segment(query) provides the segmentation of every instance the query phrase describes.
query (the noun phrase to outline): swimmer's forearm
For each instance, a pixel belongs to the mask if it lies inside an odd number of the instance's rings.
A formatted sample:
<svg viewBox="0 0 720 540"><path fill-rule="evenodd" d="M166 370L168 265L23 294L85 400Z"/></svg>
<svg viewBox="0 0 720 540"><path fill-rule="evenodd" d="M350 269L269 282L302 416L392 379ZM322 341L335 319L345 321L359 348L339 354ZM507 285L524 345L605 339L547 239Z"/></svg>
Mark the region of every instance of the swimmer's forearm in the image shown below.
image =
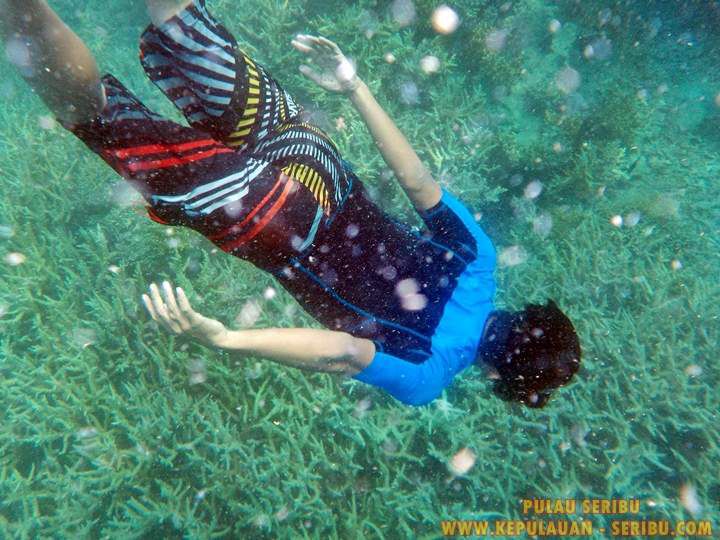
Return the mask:
<svg viewBox="0 0 720 540"><path fill-rule="evenodd" d="M348 333L326 330L303 328L269 328L232 331L228 330L221 340L216 343L218 347L243 354L267 358L285 365L313 371L353 375L363 370L371 361L375 353L374 344L368 340L355 338Z"/></svg>
<svg viewBox="0 0 720 540"><path fill-rule="evenodd" d="M349 94L350 98L366 124L373 137L378 148L387 164L392 169L401 185L415 207L421 210L431 208L440 200L441 194L440 189L427 168L413 149L407 139L388 115L379 104L365 83L359 80L357 87Z"/></svg>

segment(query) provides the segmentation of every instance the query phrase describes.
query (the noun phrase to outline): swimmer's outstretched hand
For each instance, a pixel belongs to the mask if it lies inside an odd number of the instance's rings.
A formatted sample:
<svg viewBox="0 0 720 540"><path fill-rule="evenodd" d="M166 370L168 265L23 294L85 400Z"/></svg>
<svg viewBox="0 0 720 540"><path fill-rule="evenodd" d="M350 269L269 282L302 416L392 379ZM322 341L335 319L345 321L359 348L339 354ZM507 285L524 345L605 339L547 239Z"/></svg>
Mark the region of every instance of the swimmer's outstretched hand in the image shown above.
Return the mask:
<svg viewBox="0 0 720 540"><path fill-rule="evenodd" d="M187 334L212 346L221 346L226 338L228 333L227 329L221 322L206 317L193 310L183 290L179 286L174 291L170 283L166 281L162 285L162 295L159 287L154 283L150 285L149 294L143 294L142 299L145 306L151 317L169 331L177 335Z"/></svg>
<svg viewBox="0 0 720 540"><path fill-rule="evenodd" d="M317 68L317 70L307 65L300 65L300 72L326 90L337 92L352 92L357 89L360 83L355 67L351 61L346 57L335 43L325 38L300 34L292 40L292 45L301 52L306 53Z"/></svg>

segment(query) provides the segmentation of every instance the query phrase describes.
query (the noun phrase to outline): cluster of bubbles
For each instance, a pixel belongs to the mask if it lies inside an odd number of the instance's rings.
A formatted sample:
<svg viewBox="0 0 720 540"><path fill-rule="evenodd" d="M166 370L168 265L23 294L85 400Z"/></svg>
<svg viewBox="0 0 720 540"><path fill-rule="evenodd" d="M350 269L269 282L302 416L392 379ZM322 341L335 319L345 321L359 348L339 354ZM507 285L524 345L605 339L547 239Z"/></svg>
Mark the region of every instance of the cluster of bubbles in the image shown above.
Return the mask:
<svg viewBox="0 0 720 540"><path fill-rule="evenodd" d="M430 21L435 32L442 35L449 35L456 31L461 22L459 14L451 7L443 3L433 11ZM390 6L390 14L394 22L401 28L407 27L417 22L417 9L414 0L393 0ZM413 106L420 104L420 90L413 80L407 79L399 82L398 89L399 98L402 104ZM360 17L359 27L364 32L367 38L373 38L379 25L379 18L373 13L365 10ZM421 58L419 65L420 70L427 75L433 75L441 71L442 63L437 56L430 54ZM397 57L393 52L389 51L384 54L384 60L389 64L397 63ZM355 75L355 65L347 67L348 76Z"/></svg>
<svg viewBox="0 0 720 540"><path fill-rule="evenodd" d="M534 233L543 239L549 236L554 226L553 217L547 212L537 212L534 203L542 194L546 190L544 185L540 180L534 179L526 183L523 189L523 197L514 201L516 217L530 223ZM499 266L506 267L516 266L527 262L529 255L526 249L520 245L513 245L500 250L498 257ZM516 188L523 185L525 178L520 174L514 174L507 179L510 186ZM560 143L554 143L553 151L562 153L563 149Z"/></svg>
<svg viewBox="0 0 720 540"><path fill-rule="evenodd" d="M610 219L610 223L617 228L626 227L632 228L638 225L642 217L640 213L636 211L632 211L623 216L619 214L613 215Z"/></svg>
<svg viewBox="0 0 720 540"><path fill-rule="evenodd" d="M584 48L583 55L587 60L607 60L612 54L613 46L612 48L612 43L608 38L603 36L595 40Z"/></svg>
<svg viewBox="0 0 720 540"><path fill-rule="evenodd" d="M395 288L395 293L399 298L403 309L407 311L419 311L425 308L428 304L428 300L426 296L420 293L420 287L418 283L415 279L409 278L398 282Z"/></svg>
<svg viewBox="0 0 720 540"><path fill-rule="evenodd" d="M431 23L434 29L437 33L445 35L453 33L460 25L460 17L454 9L446 4L442 4L435 9L431 17ZM390 9L391 15L396 24L401 27L406 27L412 25L417 19L417 10L413 0L393 0ZM363 20L367 26L368 21L372 22L373 18L365 17Z"/></svg>

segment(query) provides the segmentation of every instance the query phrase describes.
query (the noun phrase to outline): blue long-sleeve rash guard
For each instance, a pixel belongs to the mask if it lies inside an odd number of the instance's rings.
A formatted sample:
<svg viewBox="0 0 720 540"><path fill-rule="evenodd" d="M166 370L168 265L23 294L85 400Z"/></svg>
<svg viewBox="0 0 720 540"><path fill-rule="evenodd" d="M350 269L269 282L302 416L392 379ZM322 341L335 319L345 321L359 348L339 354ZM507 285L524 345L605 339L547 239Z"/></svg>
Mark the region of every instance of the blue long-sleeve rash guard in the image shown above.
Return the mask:
<svg viewBox="0 0 720 540"><path fill-rule="evenodd" d="M384 352L381 345L376 341L377 352L370 365L353 378L384 389L401 402L411 405L424 405L437 398L459 372L471 365L475 360L486 320L493 309L493 298L495 290L494 272L496 265L495 250L490 240L464 205L444 188L443 195L437 206L420 214L428 224L439 221L432 218L441 213L455 214L444 216L442 230L432 231L468 248L474 255L458 278L453 293L445 305L442 316L432 337L431 356L422 363L416 364Z"/></svg>

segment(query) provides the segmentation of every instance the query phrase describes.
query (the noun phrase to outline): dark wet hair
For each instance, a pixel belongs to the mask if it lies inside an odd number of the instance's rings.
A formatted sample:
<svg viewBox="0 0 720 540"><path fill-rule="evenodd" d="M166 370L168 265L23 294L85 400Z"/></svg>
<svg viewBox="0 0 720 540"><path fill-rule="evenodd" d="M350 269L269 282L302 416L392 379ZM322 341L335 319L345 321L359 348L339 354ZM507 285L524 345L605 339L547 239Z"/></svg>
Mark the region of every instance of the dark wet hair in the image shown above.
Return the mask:
<svg viewBox="0 0 720 540"><path fill-rule="evenodd" d="M553 301L549 300L546 305L529 304L524 310L516 312L497 311L492 314L483 337L478 359L484 361L497 371L494 392L503 399L510 401L519 401L530 407L539 408L546 404L553 389L566 385L580 368L581 350L579 340L572 323Z"/></svg>

